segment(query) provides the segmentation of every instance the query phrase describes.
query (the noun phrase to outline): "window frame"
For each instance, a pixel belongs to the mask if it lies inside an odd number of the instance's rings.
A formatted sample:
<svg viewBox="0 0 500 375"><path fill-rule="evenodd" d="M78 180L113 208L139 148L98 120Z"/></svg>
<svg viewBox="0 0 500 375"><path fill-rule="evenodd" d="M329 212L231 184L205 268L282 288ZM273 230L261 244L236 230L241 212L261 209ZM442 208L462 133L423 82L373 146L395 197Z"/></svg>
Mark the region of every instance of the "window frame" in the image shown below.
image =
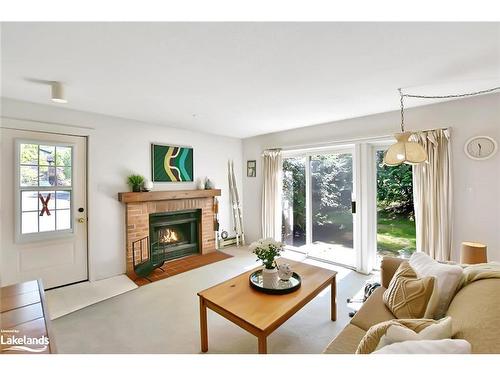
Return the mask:
<svg viewBox="0 0 500 375"><path fill-rule="evenodd" d="M51 240L61 238L67 238L75 235L74 220L74 189L75 183L74 179L75 175L75 164L74 160L75 148L75 144L70 142L56 142L36 140L32 139L19 138L15 140L15 156L14 161L15 165L14 182L15 206L14 210L15 216L16 243L33 242L43 240ZM38 186L21 186L21 169L20 150L22 144L32 144L59 147L71 147L71 186L39 186L39 179ZM54 195L53 199L56 200L57 191L70 191L70 206L69 210L70 216L70 228L66 229L28 233L22 233L22 201L21 196L24 191L36 191L40 192L49 191L54 191ZM38 150L38 161L37 168L40 167L39 161L40 155ZM54 201L54 211L56 216L56 201ZM57 164L53 167L57 168Z"/></svg>

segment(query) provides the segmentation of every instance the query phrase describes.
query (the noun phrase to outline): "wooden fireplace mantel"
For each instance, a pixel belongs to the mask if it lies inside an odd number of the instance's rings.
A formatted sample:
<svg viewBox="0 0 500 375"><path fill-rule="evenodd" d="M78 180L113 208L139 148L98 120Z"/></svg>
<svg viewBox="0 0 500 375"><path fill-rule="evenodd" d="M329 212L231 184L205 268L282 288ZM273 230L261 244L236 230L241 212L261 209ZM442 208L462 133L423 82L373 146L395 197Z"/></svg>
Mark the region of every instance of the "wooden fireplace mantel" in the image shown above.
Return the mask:
<svg viewBox="0 0 500 375"><path fill-rule="evenodd" d="M123 203L149 202L153 201L170 200L186 199L201 198L213 197L221 195L221 189L208 189L206 190L181 190L141 192L124 192L118 193L118 200Z"/></svg>

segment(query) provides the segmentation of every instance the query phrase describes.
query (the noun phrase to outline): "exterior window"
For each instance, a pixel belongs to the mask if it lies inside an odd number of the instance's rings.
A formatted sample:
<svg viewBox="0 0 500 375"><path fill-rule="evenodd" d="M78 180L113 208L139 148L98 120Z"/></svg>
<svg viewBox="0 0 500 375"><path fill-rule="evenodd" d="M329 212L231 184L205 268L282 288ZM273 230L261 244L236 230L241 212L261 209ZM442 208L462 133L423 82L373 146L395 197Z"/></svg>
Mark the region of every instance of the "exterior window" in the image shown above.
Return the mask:
<svg viewBox="0 0 500 375"><path fill-rule="evenodd" d="M72 185L73 175L72 164L73 150L71 146L65 145L49 145L30 142L19 142L18 147L18 181L19 205L18 210L20 218L20 236L46 232L72 231Z"/></svg>

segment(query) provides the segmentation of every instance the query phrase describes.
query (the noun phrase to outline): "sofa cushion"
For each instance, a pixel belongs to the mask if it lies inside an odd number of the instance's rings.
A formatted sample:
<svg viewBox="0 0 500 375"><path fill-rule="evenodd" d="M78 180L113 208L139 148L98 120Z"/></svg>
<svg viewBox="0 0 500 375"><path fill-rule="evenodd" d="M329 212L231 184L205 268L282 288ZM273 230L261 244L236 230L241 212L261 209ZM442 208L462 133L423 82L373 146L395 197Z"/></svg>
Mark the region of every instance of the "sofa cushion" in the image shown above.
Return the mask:
<svg viewBox="0 0 500 375"><path fill-rule="evenodd" d="M391 312L385 305L383 301L382 296L386 288L382 287L378 287L373 293L367 300L360 309L355 315L351 321L351 323L366 331L372 326L378 323L396 318Z"/></svg>
<svg viewBox="0 0 500 375"><path fill-rule="evenodd" d="M326 354L354 354L361 340L364 336L366 332L360 328L352 324L348 324L336 337L327 347L324 352Z"/></svg>
<svg viewBox="0 0 500 375"><path fill-rule="evenodd" d="M448 316L452 317L454 334L453 338L464 339L471 343L473 353L500 353L500 279L482 279L474 282L461 289L455 296L450 305L447 314Z"/></svg>
<svg viewBox="0 0 500 375"><path fill-rule="evenodd" d="M434 291L434 277L429 277L417 278L416 274L408 262L403 262L394 275L387 289L383 295L383 300L385 304L394 315L399 319L414 319L423 318L428 310L428 306Z"/></svg>
<svg viewBox="0 0 500 375"><path fill-rule="evenodd" d="M454 295L460 282L462 276L463 270L461 266L440 263L430 257L426 254L421 252L416 252L410 258L409 263L416 273L418 277L426 277L430 276L435 277L437 286L437 301L434 313L434 319L441 319L445 314L450 302Z"/></svg>

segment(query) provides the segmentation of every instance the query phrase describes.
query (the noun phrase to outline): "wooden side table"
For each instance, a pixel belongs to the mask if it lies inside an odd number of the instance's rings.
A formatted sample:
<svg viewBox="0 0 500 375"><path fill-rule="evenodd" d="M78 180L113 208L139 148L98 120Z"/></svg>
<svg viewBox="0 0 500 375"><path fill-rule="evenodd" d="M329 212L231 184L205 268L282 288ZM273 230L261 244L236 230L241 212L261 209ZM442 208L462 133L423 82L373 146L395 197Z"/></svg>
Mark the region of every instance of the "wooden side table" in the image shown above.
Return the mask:
<svg viewBox="0 0 500 375"><path fill-rule="evenodd" d="M16 284L0 288L0 334L2 337L2 343L0 349L0 354L50 354L56 352L55 342L51 331L50 318L48 314L42 282L40 279ZM36 344L31 344L19 342L19 338L25 337L38 340ZM15 338L17 342L11 343Z"/></svg>

